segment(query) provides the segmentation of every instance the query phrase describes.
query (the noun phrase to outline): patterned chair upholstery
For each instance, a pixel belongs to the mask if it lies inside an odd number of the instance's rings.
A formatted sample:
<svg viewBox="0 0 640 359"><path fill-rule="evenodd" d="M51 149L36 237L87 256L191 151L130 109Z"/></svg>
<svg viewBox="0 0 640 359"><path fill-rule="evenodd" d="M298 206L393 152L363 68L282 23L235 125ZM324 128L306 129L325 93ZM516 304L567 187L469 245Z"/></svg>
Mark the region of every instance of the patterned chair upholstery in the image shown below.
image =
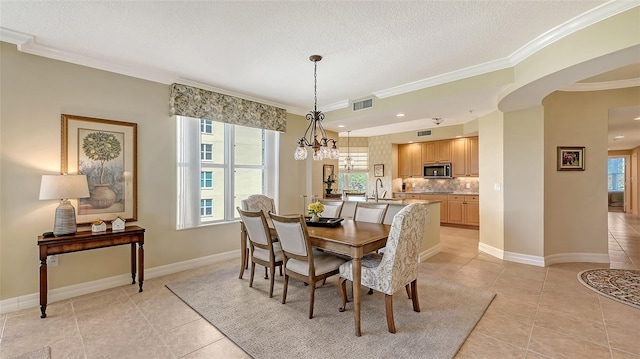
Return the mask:
<svg viewBox="0 0 640 359"><path fill-rule="evenodd" d="M328 253L322 252L317 249L312 248L304 217L302 216L279 216L271 214L272 221L277 232L282 248L284 256L284 264L285 272L282 304L286 304L289 276L293 277L302 281L308 283L310 295L309 314L309 319L313 319L314 299L316 282L324 280L328 277L338 274L338 268L346 261Z"/></svg>
<svg viewBox="0 0 640 359"><path fill-rule="evenodd" d="M249 287L252 287L256 263L270 269L271 276L270 285L269 297L273 297L274 277L275 267L278 266L282 269L283 261L283 255L281 245L277 242L273 242L267 222L263 211L247 211L237 208L238 212L247 231L248 235L251 253L251 266Z"/></svg>
<svg viewBox="0 0 640 359"><path fill-rule="evenodd" d="M428 211L423 204L411 204L404 208L394 216L384 255L372 254L365 256L362 260L361 283L365 286L385 294L387 324L389 332L396 333L395 325L393 317L392 296L395 292L405 287L412 301L414 311L420 312L417 288L418 264L421 242L424 235L424 222ZM341 311L346 307L346 280L352 280L352 262L350 261L340 266L340 289L343 305Z"/></svg>
<svg viewBox="0 0 640 359"><path fill-rule="evenodd" d="M339 218L341 214L341 213L344 203L343 201L320 201L324 206L324 210L321 214L322 217L329 218Z"/></svg>
<svg viewBox="0 0 640 359"><path fill-rule="evenodd" d="M241 201L241 209L245 211L253 211L251 212L262 211L267 217L271 212L276 213L275 203L273 199L267 196L260 194L254 194ZM241 258L242 262L240 271L239 278L242 279L244 271L248 267L249 259L249 239L247 238ZM268 279L267 270L265 266L265 279Z"/></svg>

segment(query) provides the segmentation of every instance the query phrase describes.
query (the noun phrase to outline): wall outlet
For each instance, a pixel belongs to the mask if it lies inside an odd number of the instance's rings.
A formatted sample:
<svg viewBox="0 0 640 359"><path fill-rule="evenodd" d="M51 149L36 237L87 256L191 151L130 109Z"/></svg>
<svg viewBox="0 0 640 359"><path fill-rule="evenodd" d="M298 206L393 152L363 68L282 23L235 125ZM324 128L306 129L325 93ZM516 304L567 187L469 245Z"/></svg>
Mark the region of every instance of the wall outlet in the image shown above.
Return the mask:
<svg viewBox="0 0 640 359"><path fill-rule="evenodd" d="M465 187L468 189L471 187L470 183L466 183Z"/></svg>
<svg viewBox="0 0 640 359"><path fill-rule="evenodd" d="M494 186L494 190L496 191L500 191L501 189L501 184L499 183L495 183Z"/></svg>
<svg viewBox="0 0 640 359"><path fill-rule="evenodd" d="M59 264L58 259L58 255L51 255L47 257L47 265L50 266L58 266Z"/></svg>

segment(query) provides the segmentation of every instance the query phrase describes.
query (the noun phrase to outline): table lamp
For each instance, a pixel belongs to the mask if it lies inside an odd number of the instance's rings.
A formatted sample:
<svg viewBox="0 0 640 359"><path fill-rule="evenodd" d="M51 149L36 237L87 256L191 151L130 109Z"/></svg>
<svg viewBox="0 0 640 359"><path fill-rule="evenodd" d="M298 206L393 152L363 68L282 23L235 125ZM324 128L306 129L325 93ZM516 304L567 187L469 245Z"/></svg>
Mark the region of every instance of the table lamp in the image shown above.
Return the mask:
<svg viewBox="0 0 640 359"><path fill-rule="evenodd" d="M56 210L53 234L57 236L72 234L76 233L77 228L76 223L75 209L70 203L69 198L85 198L90 197L86 175L42 175L39 199L44 200L60 199L60 204Z"/></svg>

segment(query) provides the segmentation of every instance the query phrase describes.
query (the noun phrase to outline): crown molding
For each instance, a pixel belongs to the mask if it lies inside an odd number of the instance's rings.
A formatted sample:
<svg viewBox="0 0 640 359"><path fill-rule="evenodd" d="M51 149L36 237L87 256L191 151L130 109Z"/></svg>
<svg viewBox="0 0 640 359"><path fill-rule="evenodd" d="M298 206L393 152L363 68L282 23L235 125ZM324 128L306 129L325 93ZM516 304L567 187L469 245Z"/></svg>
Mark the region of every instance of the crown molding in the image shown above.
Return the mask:
<svg viewBox="0 0 640 359"><path fill-rule="evenodd" d="M558 90L560 91L575 92L596 91L636 87L640 87L640 78L635 78L633 79L627 79L623 80L602 82L584 83L575 83Z"/></svg>

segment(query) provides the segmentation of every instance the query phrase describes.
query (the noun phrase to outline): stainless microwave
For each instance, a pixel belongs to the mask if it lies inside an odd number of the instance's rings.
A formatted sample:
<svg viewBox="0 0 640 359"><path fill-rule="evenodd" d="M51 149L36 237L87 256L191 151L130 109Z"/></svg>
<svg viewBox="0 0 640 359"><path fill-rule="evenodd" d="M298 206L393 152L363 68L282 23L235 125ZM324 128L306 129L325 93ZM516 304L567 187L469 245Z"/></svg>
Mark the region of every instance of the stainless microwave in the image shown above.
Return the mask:
<svg viewBox="0 0 640 359"><path fill-rule="evenodd" d="M425 164L423 167L423 178L452 178L451 163L440 163L438 164Z"/></svg>

